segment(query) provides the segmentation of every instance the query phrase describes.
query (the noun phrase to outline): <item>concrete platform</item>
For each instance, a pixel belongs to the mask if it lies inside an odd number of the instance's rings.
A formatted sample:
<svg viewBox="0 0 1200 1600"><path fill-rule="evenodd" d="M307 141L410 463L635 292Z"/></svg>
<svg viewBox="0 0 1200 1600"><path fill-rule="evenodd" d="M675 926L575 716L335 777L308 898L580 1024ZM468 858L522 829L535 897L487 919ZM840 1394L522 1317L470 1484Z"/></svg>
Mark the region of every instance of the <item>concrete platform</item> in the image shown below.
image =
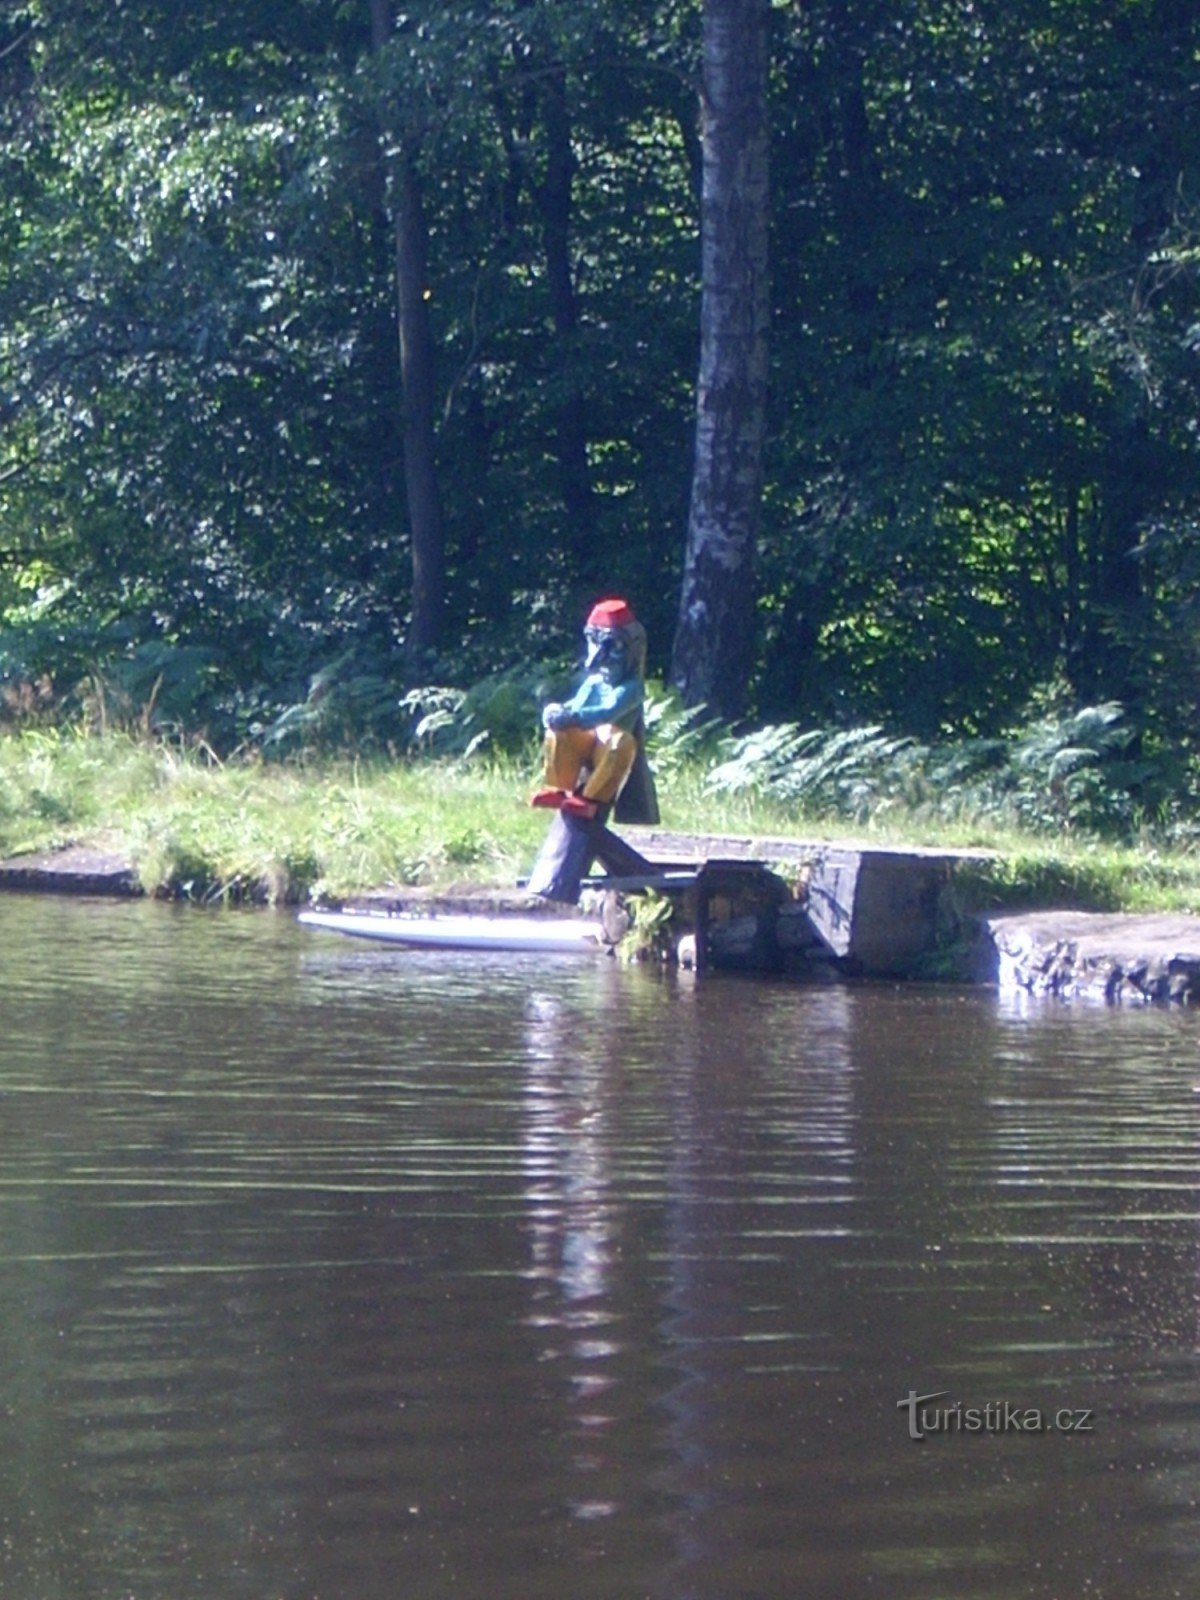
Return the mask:
<svg viewBox="0 0 1200 1600"><path fill-rule="evenodd" d="M816 841L780 837L678 834L659 829L626 828L618 831L643 854L658 862L696 862L711 858L755 858L794 885L797 897L803 900L807 924L826 954L846 970L866 976L899 976L909 972L946 942L959 919L952 892L954 867L961 862L994 859L994 852L979 850L946 850L917 847L879 847L855 841ZM780 936L786 950L805 946L806 958L812 958L812 945L796 934L794 915L788 915Z"/></svg>
<svg viewBox="0 0 1200 1600"><path fill-rule="evenodd" d="M1135 915L1065 911L1041 911L989 917L985 925L997 952L996 979L1002 992L1140 1004L1165 1001L1200 1004L1200 917L1172 914Z"/></svg>
<svg viewBox="0 0 1200 1600"><path fill-rule="evenodd" d="M124 858L99 850L81 846L69 846L59 850L27 854L0 861L0 890L127 896L140 894L142 890L132 865Z"/></svg>

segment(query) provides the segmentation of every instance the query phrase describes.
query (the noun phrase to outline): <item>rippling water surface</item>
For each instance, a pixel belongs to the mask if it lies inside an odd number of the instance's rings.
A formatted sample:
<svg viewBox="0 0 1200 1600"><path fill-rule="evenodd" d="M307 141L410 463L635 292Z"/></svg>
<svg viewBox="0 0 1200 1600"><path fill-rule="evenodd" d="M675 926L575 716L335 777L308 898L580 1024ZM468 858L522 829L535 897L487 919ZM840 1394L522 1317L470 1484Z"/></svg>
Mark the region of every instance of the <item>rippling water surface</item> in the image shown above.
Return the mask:
<svg viewBox="0 0 1200 1600"><path fill-rule="evenodd" d="M1200 1060L1195 1017L1178 1012L1005 1007L987 992L674 980L589 959L397 953L305 932L284 916L8 898L0 903L5 975L0 1016L0 1593L15 1600L519 1600L738 1600L881 1595L936 1600L1187 1596L1200 1592L1200 1365L1198 1351ZM1033 1408L1065 1427L1029 1431Z"/></svg>

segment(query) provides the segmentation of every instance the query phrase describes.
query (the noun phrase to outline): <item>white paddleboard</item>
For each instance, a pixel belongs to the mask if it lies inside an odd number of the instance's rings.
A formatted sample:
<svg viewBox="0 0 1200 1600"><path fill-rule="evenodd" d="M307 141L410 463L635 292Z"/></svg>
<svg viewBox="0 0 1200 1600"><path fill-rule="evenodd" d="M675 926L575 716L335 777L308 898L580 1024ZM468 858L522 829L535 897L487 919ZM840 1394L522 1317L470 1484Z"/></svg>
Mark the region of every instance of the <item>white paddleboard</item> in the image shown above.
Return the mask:
<svg viewBox="0 0 1200 1600"><path fill-rule="evenodd" d="M598 923L554 917L452 914L395 914L364 912L328 912L302 911L298 920L307 927L412 947L569 953L598 953L604 950Z"/></svg>

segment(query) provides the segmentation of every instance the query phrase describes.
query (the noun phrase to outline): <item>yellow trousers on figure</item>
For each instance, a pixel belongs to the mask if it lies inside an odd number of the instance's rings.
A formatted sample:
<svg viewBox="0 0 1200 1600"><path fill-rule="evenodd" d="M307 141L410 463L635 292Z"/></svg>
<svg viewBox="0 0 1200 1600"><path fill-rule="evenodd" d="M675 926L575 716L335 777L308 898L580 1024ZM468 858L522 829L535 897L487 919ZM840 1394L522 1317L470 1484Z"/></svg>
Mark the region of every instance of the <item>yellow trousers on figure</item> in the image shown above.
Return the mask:
<svg viewBox="0 0 1200 1600"><path fill-rule="evenodd" d="M613 724L603 724L593 729L571 727L547 732L544 750L545 783L550 787L573 792L584 766L590 767L591 771L582 793L585 799L607 805L615 800L634 763L638 747L635 736Z"/></svg>

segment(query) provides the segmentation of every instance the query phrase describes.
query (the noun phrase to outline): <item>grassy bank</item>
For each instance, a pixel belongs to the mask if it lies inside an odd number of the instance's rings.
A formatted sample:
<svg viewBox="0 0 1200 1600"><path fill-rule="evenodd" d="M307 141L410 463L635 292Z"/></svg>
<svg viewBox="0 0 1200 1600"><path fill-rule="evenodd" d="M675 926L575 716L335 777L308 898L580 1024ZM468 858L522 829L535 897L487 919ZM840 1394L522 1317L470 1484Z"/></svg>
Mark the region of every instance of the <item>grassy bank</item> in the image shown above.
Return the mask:
<svg viewBox="0 0 1200 1600"><path fill-rule="evenodd" d="M509 883L534 851L545 823L521 804L515 776L495 767L443 768L433 763L392 763L382 760L219 763L205 754L125 738L36 733L0 740L0 850L7 855L74 842L92 843L130 858L146 891L180 891L202 897L226 895L296 900L389 884L443 883L456 879Z"/></svg>
<svg viewBox="0 0 1200 1600"><path fill-rule="evenodd" d="M546 830L546 816L524 804L533 781L534 757L480 761L301 759L285 763L218 762L204 751L116 736L36 731L0 738L0 854L9 855L71 843L89 843L128 856L148 891L186 892L198 898L241 897L296 900L387 885L510 884L529 868ZM703 761L674 763L658 779L665 826L685 831L781 834L815 839L853 836L877 844L991 848L997 859L973 864L962 873L965 896L976 907L1070 905L1091 909L1200 911L1200 855L1189 849L1105 845L1083 836L1041 837L967 816L935 823L891 806L886 817L855 826L752 791L712 793Z"/></svg>

